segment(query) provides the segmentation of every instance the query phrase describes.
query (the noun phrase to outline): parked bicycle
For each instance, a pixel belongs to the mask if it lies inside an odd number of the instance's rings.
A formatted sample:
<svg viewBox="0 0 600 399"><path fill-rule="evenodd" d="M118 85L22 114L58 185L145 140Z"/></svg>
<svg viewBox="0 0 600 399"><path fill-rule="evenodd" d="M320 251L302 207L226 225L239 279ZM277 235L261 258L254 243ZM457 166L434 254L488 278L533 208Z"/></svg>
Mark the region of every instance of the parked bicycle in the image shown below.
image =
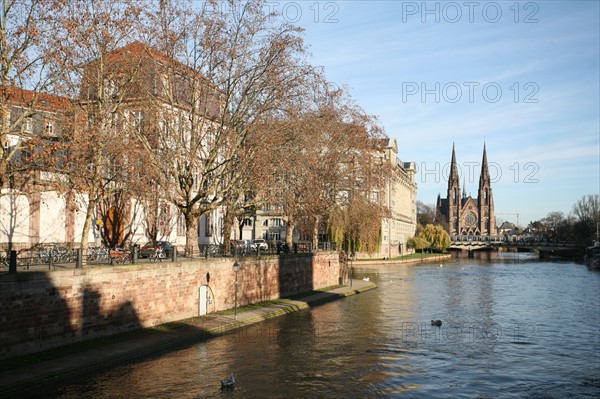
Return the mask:
<svg viewBox="0 0 600 399"><path fill-rule="evenodd" d="M50 254L52 263L72 263L76 261L75 251L67 248L56 245L50 250Z"/></svg>
<svg viewBox="0 0 600 399"><path fill-rule="evenodd" d="M162 262L163 259L166 259L166 256L162 247L158 246L157 247L152 255L149 258L151 263L152 262Z"/></svg>
<svg viewBox="0 0 600 399"><path fill-rule="evenodd" d="M48 248L43 247L39 247L34 257L34 264L39 264L50 263L53 259L52 254L52 250Z"/></svg>
<svg viewBox="0 0 600 399"><path fill-rule="evenodd" d="M90 261L97 261L108 260L110 257L110 253L108 249L109 248L90 246L92 247L88 247L87 254L87 260Z"/></svg>
<svg viewBox="0 0 600 399"><path fill-rule="evenodd" d="M124 264L125 263L131 263L132 259L132 253L130 250L122 248L116 248L110 251L110 258L111 264L115 263L119 264L120 263Z"/></svg>
<svg viewBox="0 0 600 399"><path fill-rule="evenodd" d="M206 257L206 258L211 257L215 257L219 256L223 254L223 246L218 244L201 244L200 247L199 251L200 255Z"/></svg>

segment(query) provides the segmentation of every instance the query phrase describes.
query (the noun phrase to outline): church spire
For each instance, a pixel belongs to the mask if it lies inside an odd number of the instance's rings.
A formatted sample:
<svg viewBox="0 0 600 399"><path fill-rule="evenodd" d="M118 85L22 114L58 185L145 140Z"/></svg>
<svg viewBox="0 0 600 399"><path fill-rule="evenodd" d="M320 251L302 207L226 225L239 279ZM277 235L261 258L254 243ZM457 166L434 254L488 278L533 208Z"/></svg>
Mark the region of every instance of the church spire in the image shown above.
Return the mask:
<svg viewBox="0 0 600 399"><path fill-rule="evenodd" d="M449 191L452 188L456 188L460 190L459 180L458 169L456 160L455 147L453 142L451 165L450 174L448 182L448 187Z"/></svg>
<svg viewBox="0 0 600 399"><path fill-rule="evenodd" d="M488 235L492 235L496 234L496 224L494 212L494 204L487 158L486 147L485 142L484 144L482 162L482 166L479 184L478 197L478 206L480 217L480 229L482 234Z"/></svg>
<svg viewBox="0 0 600 399"><path fill-rule="evenodd" d="M482 187L486 182L489 183L490 179L486 150L486 145L484 141L483 155L482 160L482 167L480 175L480 181L479 185L481 190Z"/></svg>
<svg viewBox="0 0 600 399"><path fill-rule="evenodd" d="M456 160L455 147L453 142L451 165L450 175L448 181L448 185L447 196L449 209L447 213L449 217L449 222L455 227L459 216L461 201L461 193L458 170L458 166ZM450 230L455 234L456 226L454 230Z"/></svg>

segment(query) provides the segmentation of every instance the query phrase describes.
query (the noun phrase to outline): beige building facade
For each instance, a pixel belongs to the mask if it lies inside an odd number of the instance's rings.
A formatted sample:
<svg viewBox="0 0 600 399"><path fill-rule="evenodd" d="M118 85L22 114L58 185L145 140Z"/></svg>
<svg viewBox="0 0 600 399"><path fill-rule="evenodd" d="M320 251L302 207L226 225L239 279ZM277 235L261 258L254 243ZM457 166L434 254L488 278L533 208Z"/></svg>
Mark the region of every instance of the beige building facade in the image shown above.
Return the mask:
<svg viewBox="0 0 600 399"><path fill-rule="evenodd" d="M390 163L392 167L392 176L385 186L383 196L384 204L390 209L390 217L382 220L381 244L379 252L370 256L378 258L391 258L408 254L407 240L415 235L417 220L416 202L417 198L417 185L415 179L417 165L413 162L402 162L398 157L398 145L396 139L387 139L383 154L383 160Z"/></svg>

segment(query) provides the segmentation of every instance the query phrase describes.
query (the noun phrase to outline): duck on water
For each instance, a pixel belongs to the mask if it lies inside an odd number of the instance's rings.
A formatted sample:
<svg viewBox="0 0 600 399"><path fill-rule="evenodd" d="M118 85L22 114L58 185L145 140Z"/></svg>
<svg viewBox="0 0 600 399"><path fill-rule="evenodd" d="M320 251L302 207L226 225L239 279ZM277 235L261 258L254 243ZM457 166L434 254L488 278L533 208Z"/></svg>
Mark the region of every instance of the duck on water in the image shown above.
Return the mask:
<svg viewBox="0 0 600 399"><path fill-rule="evenodd" d="M229 389L234 387L235 385L235 380L233 372L232 371L229 378L222 380L221 381L221 389Z"/></svg>

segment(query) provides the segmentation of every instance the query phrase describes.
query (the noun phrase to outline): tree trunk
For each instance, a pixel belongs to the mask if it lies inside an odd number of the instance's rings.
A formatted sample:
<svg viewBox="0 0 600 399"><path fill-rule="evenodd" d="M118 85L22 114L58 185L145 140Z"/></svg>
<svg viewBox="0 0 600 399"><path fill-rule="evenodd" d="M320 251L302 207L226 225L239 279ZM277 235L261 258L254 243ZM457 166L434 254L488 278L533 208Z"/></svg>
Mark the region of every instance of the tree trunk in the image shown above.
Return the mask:
<svg viewBox="0 0 600 399"><path fill-rule="evenodd" d="M192 257L196 249L198 249L198 217L186 213L184 215L186 223L186 234L185 257Z"/></svg>
<svg viewBox="0 0 600 399"><path fill-rule="evenodd" d="M82 259L85 259L85 255L87 254L88 243L89 231L94 211L96 209L97 201L89 199L82 233L81 235L80 248Z"/></svg>
<svg viewBox="0 0 600 399"><path fill-rule="evenodd" d="M291 219L293 218L288 218L286 232L286 237L285 241L288 246L289 250L292 251L293 249L292 244L293 246L293 232L295 228L296 224L295 220Z"/></svg>
<svg viewBox="0 0 600 399"><path fill-rule="evenodd" d="M230 233L232 229L233 223L233 212L230 211L230 207L227 208L223 222L223 245L224 243L223 254L227 257L230 253L230 249L231 235Z"/></svg>
<svg viewBox="0 0 600 399"><path fill-rule="evenodd" d="M314 218L314 222L312 238L312 252L316 254L318 251L318 236L319 230L320 216L315 216Z"/></svg>

